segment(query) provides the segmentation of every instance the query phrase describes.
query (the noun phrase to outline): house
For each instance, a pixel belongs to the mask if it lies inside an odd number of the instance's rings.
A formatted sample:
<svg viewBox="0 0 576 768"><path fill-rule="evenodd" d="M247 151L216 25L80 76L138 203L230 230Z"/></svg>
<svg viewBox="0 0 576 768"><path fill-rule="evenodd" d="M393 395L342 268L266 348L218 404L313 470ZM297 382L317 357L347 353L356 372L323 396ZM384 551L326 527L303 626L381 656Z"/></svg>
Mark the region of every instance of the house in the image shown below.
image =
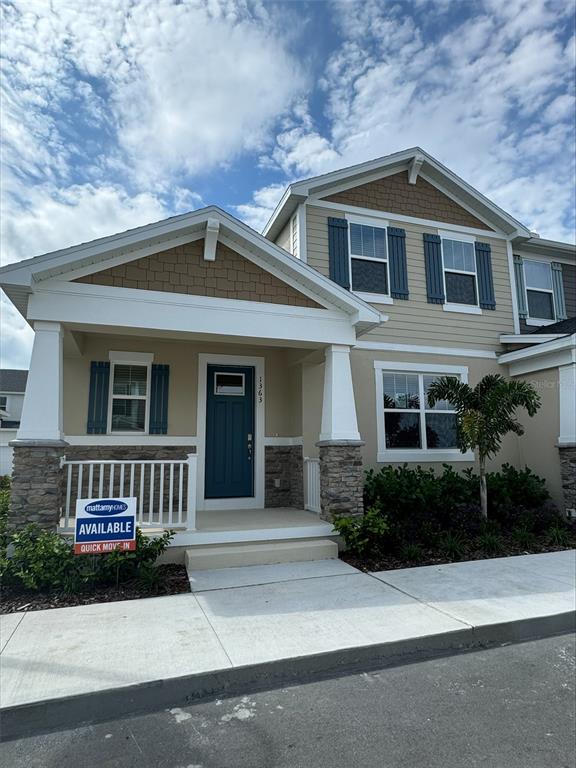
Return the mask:
<svg viewBox="0 0 576 768"><path fill-rule="evenodd" d="M454 375L473 384L488 372L528 378L541 390L544 406L521 439L509 435L495 463L527 464L546 479L556 503L565 510L576 507L573 471L576 441L574 420L575 338L572 318L576 317L576 246L543 240L418 147L290 185L262 235L215 206L13 264L0 270L0 285L35 331L28 386L14 450L12 515L15 525L31 519L69 529L77 496L137 495L140 522L177 529L175 547L297 540L303 547L330 534L333 514L361 512L364 469L393 463L473 467L474 455L456 448L455 416L446 402L427 408L426 390L437 375Z"/></svg>
<svg viewBox="0 0 576 768"><path fill-rule="evenodd" d="M0 476L11 474L12 468L12 449L9 444L16 438L17 430L20 424L20 419L28 371L16 369L0 369Z"/></svg>

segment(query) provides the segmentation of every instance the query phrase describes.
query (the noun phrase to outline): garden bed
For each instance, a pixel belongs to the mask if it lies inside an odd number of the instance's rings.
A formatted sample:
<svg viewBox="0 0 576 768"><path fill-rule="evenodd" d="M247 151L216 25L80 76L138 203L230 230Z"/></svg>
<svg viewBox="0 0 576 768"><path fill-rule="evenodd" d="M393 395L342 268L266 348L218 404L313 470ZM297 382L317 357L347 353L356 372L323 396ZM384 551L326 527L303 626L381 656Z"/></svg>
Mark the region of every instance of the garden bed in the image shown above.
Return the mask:
<svg viewBox="0 0 576 768"><path fill-rule="evenodd" d="M4 614L94 604L180 594L190 592L190 585L185 566L180 564L168 564L158 566L159 580L152 589L144 587L135 579L123 583L118 586L112 585L100 585L81 593L71 594L64 591L50 591L42 592L28 590L18 585L9 585L2 589L0 612Z"/></svg>
<svg viewBox="0 0 576 768"><path fill-rule="evenodd" d="M576 548L576 535L570 545L566 546L550 545L544 542L529 549L523 549L515 544L511 539L507 540L503 536L501 552L495 553L489 553L479 548L472 547L460 558L450 558L432 549L422 550L422 556L416 560L403 558L398 555L389 554L372 556L360 556L354 553L345 551L340 553L340 558L352 566L364 572L372 572L392 570L423 566L444 565L449 563L536 554L563 551Z"/></svg>

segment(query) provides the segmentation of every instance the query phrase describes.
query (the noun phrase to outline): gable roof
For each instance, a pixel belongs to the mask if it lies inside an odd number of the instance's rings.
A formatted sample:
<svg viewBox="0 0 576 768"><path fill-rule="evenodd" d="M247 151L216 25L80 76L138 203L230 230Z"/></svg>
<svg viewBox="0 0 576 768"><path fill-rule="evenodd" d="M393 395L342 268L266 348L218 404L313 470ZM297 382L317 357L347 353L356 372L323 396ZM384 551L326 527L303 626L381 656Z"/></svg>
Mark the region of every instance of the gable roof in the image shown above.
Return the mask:
<svg viewBox="0 0 576 768"><path fill-rule="evenodd" d="M52 278L65 280L77 275L80 269L85 274L100 271L113 264L123 263L170 248L177 242L181 243L199 236L205 236L210 227L217 226L220 235L264 268L269 268L305 293L312 294L317 302L339 309L354 317L354 323L366 328L380 324L382 317L377 310L352 293L341 287L217 206L211 206L61 250L45 254L0 268L0 284L14 304L25 317L29 295L33 292L33 285Z"/></svg>
<svg viewBox="0 0 576 768"><path fill-rule="evenodd" d="M525 226L419 147L409 149L325 174L300 181L289 186L264 229L263 234L270 239L275 239L299 205L311 196L325 196L331 194L331 189L343 183L355 186L391 173L404 171L420 173L431 183L450 196L495 228L509 235L516 234L524 238L530 238L531 233Z"/></svg>
<svg viewBox="0 0 576 768"><path fill-rule="evenodd" d="M24 393L25 391L28 374L28 370L14 369L0 369L0 393Z"/></svg>

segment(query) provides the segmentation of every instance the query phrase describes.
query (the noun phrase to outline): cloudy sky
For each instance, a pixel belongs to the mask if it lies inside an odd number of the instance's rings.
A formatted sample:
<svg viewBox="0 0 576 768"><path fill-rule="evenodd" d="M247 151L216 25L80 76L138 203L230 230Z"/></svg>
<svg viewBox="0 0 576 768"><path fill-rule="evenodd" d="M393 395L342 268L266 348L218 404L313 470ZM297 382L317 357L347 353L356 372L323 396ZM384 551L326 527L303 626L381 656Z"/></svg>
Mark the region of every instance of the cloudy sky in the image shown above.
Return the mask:
<svg viewBox="0 0 576 768"><path fill-rule="evenodd" d="M8 263L216 202L260 230L287 183L418 144L543 237L574 240L574 61L575 55L574 0L411 0L407 2L251 2L247 0L2 0L2 182L1 263ZM2 296L2 365L10 367L28 366L32 332Z"/></svg>

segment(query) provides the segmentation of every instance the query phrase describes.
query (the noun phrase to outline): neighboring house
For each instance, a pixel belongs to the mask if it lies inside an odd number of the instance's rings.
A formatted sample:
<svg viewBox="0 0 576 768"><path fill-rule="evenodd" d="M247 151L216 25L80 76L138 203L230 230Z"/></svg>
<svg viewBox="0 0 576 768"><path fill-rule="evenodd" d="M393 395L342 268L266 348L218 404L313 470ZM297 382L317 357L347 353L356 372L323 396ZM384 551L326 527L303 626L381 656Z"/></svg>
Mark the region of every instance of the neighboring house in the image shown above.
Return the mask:
<svg viewBox="0 0 576 768"><path fill-rule="evenodd" d="M455 375L473 384L488 372L530 378L540 390L545 404L522 438L508 436L494 467L505 461L542 473L558 506L575 507L571 468L576 446L574 419L575 333L564 319L575 316L576 247L542 240L418 147L289 186L262 236L215 206L4 267L0 272L0 284L35 331L29 381L15 449L13 514L17 522L34 516L50 524L69 526L76 496L137 495L141 521L177 528L176 545L322 537L330 533L332 513L362 511L363 470L392 463L473 466L474 456L457 450L454 414L446 403L428 409L425 392L436 376Z"/></svg>
<svg viewBox="0 0 576 768"><path fill-rule="evenodd" d="M0 369L0 476L10 474L12 470L12 449L9 444L15 437L19 426L28 371L24 370L12 369Z"/></svg>

